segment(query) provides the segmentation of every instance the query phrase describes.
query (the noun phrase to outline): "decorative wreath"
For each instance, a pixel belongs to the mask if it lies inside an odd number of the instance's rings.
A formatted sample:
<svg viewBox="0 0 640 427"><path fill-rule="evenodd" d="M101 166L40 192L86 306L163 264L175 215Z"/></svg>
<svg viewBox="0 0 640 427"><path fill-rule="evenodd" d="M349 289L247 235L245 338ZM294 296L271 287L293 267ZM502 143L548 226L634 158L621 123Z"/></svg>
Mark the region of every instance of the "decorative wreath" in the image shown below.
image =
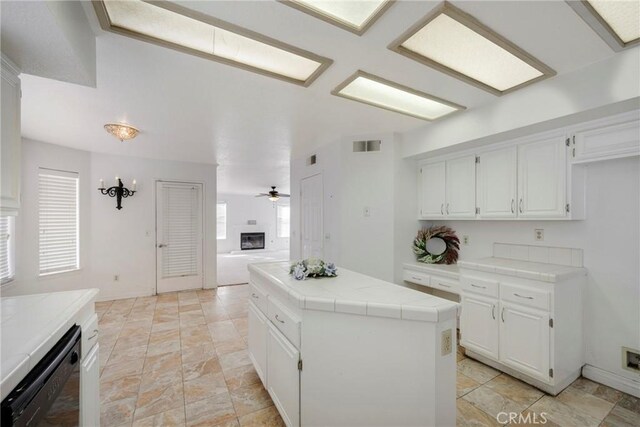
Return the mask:
<svg viewBox="0 0 640 427"><path fill-rule="evenodd" d="M458 251L460 247L460 242L453 229L445 226L433 226L419 231L413 243L413 251L416 255L419 262L434 264L456 264L458 257ZM433 238L440 238L446 243L446 250L441 254L432 254L427 251L427 242Z"/></svg>

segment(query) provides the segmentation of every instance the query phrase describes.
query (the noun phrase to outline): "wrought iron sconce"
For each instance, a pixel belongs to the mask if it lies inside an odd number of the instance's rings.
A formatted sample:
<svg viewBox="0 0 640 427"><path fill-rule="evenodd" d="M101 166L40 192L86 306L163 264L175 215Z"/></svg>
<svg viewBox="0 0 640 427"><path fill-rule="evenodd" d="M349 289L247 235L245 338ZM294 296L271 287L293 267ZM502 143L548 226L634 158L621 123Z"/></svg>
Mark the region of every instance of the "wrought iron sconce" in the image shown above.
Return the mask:
<svg viewBox="0 0 640 427"><path fill-rule="evenodd" d="M132 189L130 190L124 187L122 182L119 177L116 177L117 185L109 188L104 188L104 180L100 178L100 188L98 188L103 195L108 195L111 197L116 197L117 202L116 209L121 210L122 208L121 201L122 203L122 198L126 198L132 196L136 193L136 180L134 179L132 183Z"/></svg>

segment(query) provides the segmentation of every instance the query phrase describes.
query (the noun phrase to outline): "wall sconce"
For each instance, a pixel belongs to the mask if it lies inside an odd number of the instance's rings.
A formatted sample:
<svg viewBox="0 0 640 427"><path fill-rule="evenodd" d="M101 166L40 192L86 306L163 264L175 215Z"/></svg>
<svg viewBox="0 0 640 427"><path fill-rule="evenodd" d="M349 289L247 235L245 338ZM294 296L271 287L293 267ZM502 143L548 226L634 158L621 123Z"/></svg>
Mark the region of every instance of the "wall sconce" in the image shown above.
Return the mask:
<svg viewBox="0 0 640 427"><path fill-rule="evenodd" d="M132 196L136 193L136 182L135 178L132 182L132 190L125 188L120 178L116 176L115 179L118 185L107 188L104 187L104 180L100 178L100 188L98 188L103 195L108 195L111 197L116 197L117 202L116 209L121 210L122 208L121 203L122 199L127 197Z"/></svg>

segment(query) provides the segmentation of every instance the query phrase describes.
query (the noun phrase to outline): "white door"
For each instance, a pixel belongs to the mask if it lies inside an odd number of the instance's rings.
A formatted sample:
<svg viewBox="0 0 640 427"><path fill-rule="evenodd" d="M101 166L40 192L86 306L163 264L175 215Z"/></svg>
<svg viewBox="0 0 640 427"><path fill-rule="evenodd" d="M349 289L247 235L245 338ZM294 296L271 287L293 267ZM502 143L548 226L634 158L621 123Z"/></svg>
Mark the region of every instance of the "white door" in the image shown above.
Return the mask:
<svg viewBox="0 0 640 427"><path fill-rule="evenodd" d="M461 327L461 345L464 347L498 361L499 349L498 301L492 299L464 293L462 300Z"/></svg>
<svg viewBox="0 0 640 427"><path fill-rule="evenodd" d="M265 387L267 387L267 354L268 332L268 319L257 309L253 303L250 303L248 313L248 350L249 354L257 373Z"/></svg>
<svg viewBox="0 0 640 427"><path fill-rule="evenodd" d="M285 423L288 427L300 425L300 372L298 366L300 359L300 354L296 348L269 322L268 360L267 375L268 381L268 385L267 389L275 405L278 409Z"/></svg>
<svg viewBox="0 0 640 427"><path fill-rule="evenodd" d="M156 233L157 259L157 293L203 288L203 245L202 224L203 220L202 209L202 184L158 181L156 185L157 196L156 201L157 229Z"/></svg>
<svg viewBox="0 0 640 427"><path fill-rule="evenodd" d="M301 180L301 238L302 258L306 259L310 257L323 258L323 182L321 173Z"/></svg>
<svg viewBox="0 0 640 427"><path fill-rule="evenodd" d="M420 171L420 217L427 218L431 218L444 217L445 201L445 162L438 162L434 163L427 163L422 165Z"/></svg>
<svg viewBox="0 0 640 427"><path fill-rule="evenodd" d="M99 378L100 374L99 363L99 345L97 342L90 352L85 357L81 364L80 371L80 417L82 426L99 426L100 422L100 382Z"/></svg>
<svg viewBox="0 0 640 427"><path fill-rule="evenodd" d="M559 136L518 146L518 216L529 218L543 217L545 218L566 217L566 148L564 136Z"/></svg>
<svg viewBox="0 0 640 427"><path fill-rule="evenodd" d="M487 152L480 155L479 171L478 175L480 218L512 218L516 217L517 191L517 147L511 147Z"/></svg>
<svg viewBox="0 0 640 427"><path fill-rule="evenodd" d="M500 361L519 371L545 381L549 381L550 346L549 321L549 314L532 309L524 308L506 303L502 303L500 329Z"/></svg>
<svg viewBox="0 0 640 427"><path fill-rule="evenodd" d="M476 214L476 185L476 157L472 155L446 161L446 197L445 214L450 218L474 218Z"/></svg>

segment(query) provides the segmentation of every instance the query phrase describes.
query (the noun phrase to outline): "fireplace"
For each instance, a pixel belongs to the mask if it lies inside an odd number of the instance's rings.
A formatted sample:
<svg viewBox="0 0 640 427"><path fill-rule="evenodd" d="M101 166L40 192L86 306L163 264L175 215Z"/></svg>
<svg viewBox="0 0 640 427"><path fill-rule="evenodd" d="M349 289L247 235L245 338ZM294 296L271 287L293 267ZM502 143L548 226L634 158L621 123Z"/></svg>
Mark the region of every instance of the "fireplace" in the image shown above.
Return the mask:
<svg viewBox="0 0 640 427"><path fill-rule="evenodd" d="M253 232L251 233L241 233L241 250L246 250L265 249L265 232Z"/></svg>

